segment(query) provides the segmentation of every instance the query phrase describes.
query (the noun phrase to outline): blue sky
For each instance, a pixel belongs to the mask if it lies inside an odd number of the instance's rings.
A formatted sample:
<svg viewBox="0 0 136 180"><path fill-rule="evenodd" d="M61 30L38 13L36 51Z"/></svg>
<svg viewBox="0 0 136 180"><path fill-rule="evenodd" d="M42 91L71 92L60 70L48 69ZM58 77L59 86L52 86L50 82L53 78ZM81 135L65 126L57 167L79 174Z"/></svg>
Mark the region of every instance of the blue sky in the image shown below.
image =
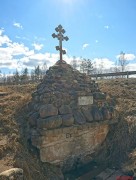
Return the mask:
<svg viewBox="0 0 136 180"><path fill-rule="evenodd" d="M3 73L7 73L15 71L17 67L20 70L25 67L31 69L38 65L42 65L45 61L49 67L52 65L58 60L58 51L57 53L54 46L58 45L57 39L53 39L51 35L55 32L55 27L60 24L63 26L66 31L66 35L69 37L69 41L63 43L64 47L67 51L67 55L63 58L69 63L75 55L77 60L81 57L91 59L98 66L102 63L105 68L114 67L117 63L117 58L121 51L125 52L125 57L129 62L127 70L136 70L136 27L136 1L134 0L36 0L19 0L21 1L13 0L2 0L0 7L0 69Z"/></svg>

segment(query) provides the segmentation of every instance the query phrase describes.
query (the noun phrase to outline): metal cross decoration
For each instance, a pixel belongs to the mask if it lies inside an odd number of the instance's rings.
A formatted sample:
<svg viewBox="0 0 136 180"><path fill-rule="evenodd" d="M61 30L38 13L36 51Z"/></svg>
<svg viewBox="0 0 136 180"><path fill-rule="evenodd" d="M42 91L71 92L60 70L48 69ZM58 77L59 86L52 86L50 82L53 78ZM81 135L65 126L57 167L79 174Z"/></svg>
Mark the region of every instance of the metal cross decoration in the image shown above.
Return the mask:
<svg viewBox="0 0 136 180"><path fill-rule="evenodd" d="M63 34L66 32L60 24L59 26L55 28L55 29L58 34L53 33L52 36L53 38L57 38L59 41L59 46L56 46L56 50L60 51L60 62L62 63L63 62L62 55L62 54L66 54L66 51L62 49L62 41L66 40L67 42L69 39L66 35L65 38Z"/></svg>

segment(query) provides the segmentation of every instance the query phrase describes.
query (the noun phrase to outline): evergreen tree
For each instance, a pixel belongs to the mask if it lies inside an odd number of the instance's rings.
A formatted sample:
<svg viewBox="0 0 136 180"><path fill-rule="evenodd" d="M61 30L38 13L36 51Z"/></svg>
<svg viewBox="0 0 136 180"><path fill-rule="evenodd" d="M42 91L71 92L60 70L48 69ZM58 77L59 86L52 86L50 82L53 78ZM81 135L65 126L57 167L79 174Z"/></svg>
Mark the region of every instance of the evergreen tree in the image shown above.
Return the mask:
<svg viewBox="0 0 136 180"><path fill-rule="evenodd" d="M80 71L83 73L87 73L85 74L90 75L92 73L93 69L93 64L91 60L89 59L82 59L80 66Z"/></svg>
<svg viewBox="0 0 136 180"><path fill-rule="evenodd" d="M35 79L38 80L40 79L40 76L42 72L39 65L36 67L35 68Z"/></svg>
<svg viewBox="0 0 136 180"><path fill-rule="evenodd" d="M17 84L18 84L20 80L20 76L18 70L16 68L16 71L13 76L13 81Z"/></svg>
<svg viewBox="0 0 136 180"><path fill-rule="evenodd" d="M89 59L87 60L86 61L86 74L89 75L92 73L93 69L93 64L91 60Z"/></svg>
<svg viewBox="0 0 136 180"><path fill-rule="evenodd" d="M22 71L21 80L22 82L26 83L28 80L28 68L26 68Z"/></svg>

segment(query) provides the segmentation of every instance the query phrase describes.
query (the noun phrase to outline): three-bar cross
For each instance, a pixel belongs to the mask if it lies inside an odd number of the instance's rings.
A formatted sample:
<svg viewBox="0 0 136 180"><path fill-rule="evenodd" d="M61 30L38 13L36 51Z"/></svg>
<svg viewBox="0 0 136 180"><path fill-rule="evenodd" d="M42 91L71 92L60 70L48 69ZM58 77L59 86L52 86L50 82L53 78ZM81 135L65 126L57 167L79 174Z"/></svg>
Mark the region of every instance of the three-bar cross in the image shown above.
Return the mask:
<svg viewBox="0 0 136 180"><path fill-rule="evenodd" d="M56 50L60 51L60 62L63 62L62 55L62 54L66 54L66 51L62 49L62 41L66 40L67 41L70 39L66 36L64 37L63 33L64 35L65 31L61 25L59 25L59 26L55 28L55 29L58 34L53 33L52 36L53 38L57 38L59 41L59 46L56 46Z"/></svg>

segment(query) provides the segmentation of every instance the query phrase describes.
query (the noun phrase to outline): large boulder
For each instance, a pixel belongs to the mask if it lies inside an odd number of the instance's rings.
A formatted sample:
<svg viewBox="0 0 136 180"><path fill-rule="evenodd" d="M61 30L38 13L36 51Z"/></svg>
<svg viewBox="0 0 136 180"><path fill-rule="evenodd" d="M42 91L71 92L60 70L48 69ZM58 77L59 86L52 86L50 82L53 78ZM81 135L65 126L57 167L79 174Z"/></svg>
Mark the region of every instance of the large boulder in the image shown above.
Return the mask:
<svg viewBox="0 0 136 180"><path fill-rule="evenodd" d="M71 114L72 112L71 107L68 105L62 105L59 109L59 114L63 115L64 114Z"/></svg>
<svg viewBox="0 0 136 180"><path fill-rule="evenodd" d="M105 107L102 107L101 110L103 117L104 120L110 120L111 118L111 114L109 110Z"/></svg>
<svg viewBox="0 0 136 180"><path fill-rule="evenodd" d="M58 115L58 109L54 106L51 104L45 104L47 105L42 105L40 108L39 113L41 118L46 118L46 117Z"/></svg>
<svg viewBox="0 0 136 180"><path fill-rule="evenodd" d="M93 119L97 121L99 121L103 120L103 117L101 112L97 106L93 106L91 111L93 116Z"/></svg>
<svg viewBox="0 0 136 180"><path fill-rule="evenodd" d="M82 112L85 117L87 122L92 122L93 121L93 117L91 111L87 108L82 108Z"/></svg>
<svg viewBox="0 0 136 180"><path fill-rule="evenodd" d="M50 129L54 129L60 127L62 124L62 119L60 115L56 115L58 116L53 116L43 119L39 119L37 120L37 124L38 128L43 129L45 128Z"/></svg>
<svg viewBox="0 0 136 180"><path fill-rule="evenodd" d="M84 115L79 111L75 111L73 112L74 118L75 125L76 124L85 124L86 122Z"/></svg>
<svg viewBox="0 0 136 180"><path fill-rule="evenodd" d="M72 126L74 122L74 119L72 114L68 114L60 116L62 117L62 125L65 126Z"/></svg>
<svg viewBox="0 0 136 180"><path fill-rule="evenodd" d="M37 123L37 119L39 118L39 113L35 112L32 114L31 114L28 120L31 127L36 127Z"/></svg>
<svg viewBox="0 0 136 180"><path fill-rule="evenodd" d="M94 95L93 96L95 100L106 100L106 94L101 92L96 92L92 94Z"/></svg>

